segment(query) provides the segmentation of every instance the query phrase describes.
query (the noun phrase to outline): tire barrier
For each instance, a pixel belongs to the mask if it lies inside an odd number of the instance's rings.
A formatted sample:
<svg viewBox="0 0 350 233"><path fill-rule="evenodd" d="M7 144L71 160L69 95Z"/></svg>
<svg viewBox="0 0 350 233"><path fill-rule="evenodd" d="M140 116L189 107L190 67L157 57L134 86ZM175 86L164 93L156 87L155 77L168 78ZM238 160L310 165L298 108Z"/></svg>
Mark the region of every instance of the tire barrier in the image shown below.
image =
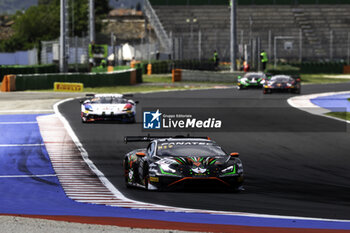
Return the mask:
<svg viewBox="0 0 350 233"><path fill-rule="evenodd" d="M172 72L172 82L181 82L182 78L182 70L180 69L173 69Z"/></svg>
<svg viewBox="0 0 350 233"><path fill-rule="evenodd" d="M5 75L2 82L1 86L1 90L2 92L6 92L15 91L16 89L16 76L14 75Z"/></svg>

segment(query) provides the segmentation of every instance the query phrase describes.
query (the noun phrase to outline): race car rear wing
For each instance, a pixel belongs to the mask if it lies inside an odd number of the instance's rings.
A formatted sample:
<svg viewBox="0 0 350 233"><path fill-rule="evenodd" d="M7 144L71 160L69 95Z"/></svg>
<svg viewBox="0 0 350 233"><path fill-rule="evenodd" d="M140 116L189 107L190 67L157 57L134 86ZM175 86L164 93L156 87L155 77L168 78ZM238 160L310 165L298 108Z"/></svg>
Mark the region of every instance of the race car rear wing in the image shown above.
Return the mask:
<svg viewBox="0 0 350 233"><path fill-rule="evenodd" d="M163 139L170 138L168 139L175 138L186 138L201 139L205 139L210 140L210 138L206 136L195 136L185 135L167 136L152 136L149 134L146 136L128 136L124 137L124 141L127 145L128 142L149 142L158 139Z"/></svg>
<svg viewBox="0 0 350 233"><path fill-rule="evenodd" d="M132 94L123 94L123 98L131 98L135 95Z"/></svg>
<svg viewBox="0 0 350 233"><path fill-rule="evenodd" d="M94 98L95 96L96 95L92 93L88 93L84 96L87 98ZM122 94L122 97L125 98L130 98L134 96L133 94ZM114 95L113 93L112 95ZM117 95L119 95L118 93Z"/></svg>
<svg viewBox="0 0 350 233"><path fill-rule="evenodd" d="M286 75L289 76L297 81L301 81L300 75L296 74L292 74L294 75ZM281 75L285 75L283 74L275 74L267 73L265 74L267 78L267 79L271 79L273 77L271 76Z"/></svg>
<svg viewBox="0 0 350 233"><path fill-rule="evenodd" d="M95 98L95 94L91 93L87 93L84 98L81 98L79 102L82 103L86 100ZM124 94L120 97L123 98L132 98L133 96L133 94ZM135 101L136 105L138 102L139 101Z"/></svg>

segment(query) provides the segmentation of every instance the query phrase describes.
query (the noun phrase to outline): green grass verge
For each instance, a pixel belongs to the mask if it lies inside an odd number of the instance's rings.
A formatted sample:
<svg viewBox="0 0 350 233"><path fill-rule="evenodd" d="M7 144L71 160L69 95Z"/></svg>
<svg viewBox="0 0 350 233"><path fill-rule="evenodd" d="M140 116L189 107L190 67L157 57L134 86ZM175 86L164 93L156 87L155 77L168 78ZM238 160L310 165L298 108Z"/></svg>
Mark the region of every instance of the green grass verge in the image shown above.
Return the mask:
<svg viewBox="0 0 350 233"><path fill-rule="evenodd" d="M336 78L336 76L342 76L338 74L301 74L301 79L302 83L311 83L315 84L326 83L337 83L350 82L350 79L340 78Z"/></svg>
<svg viewBox="0 0 350 233"><path fill-rule="evenodd" d="M338 78L333 78L340 75L338 74L301 74L301 79L302 83L316 84L325 83L337 83L350 82L350 79ZM143 75L143 81L146 83L171 83L172 81L171 74L155 74L153 75ZM209 84L221 84L228 85L233 83L231 82L209 82L197 81L199 82L191 81L184 81L180 83L188 83Z"/></svg>
<svg viewBox="0 0 350 233"><path fill-rule="evenodd" d="M172 75L170 74L155 74L153 75L143 75L143 82L146 83L172 83ZM218 84L227 85L234 84L231 82L216 82L198 81L183 81L178 83L187 84L191 83L200 84L208 84L206 85L214 84Z"/></svg>
<svg viewBox="0 0 350 233"><path fill-rule="evenodd" d="M330 113L326 113L326 115L339 118L342 119L350 121L350 114L347 112L328 112Z"/></svg>
<svg viewBox="0 0 350 233"><path fill-rule="evenodd" d="M194 81L188 82L186 81L178 83L183 85L170 86L172 82L171 78L171 74L154 74L152 75L143 75L143 82L149 84L147 85L124 86L106 87L84 88L84 92L105 93L118 93L141 92L154 91L175 90L198 89L206 88L206 86L197 86L185 85L191 83L209 85L232 85L232 82L192 82ZM350 82L350 79L331 78L327 78L327 74L302 74L301 77L303 83L331 83ZM42 92L54 91L50 89L51 90L39 90ZM33 91L39 91L37 90L30 90ZM156 85L152 85L153 82Z"/></svg>
<svg viewBox="0 0 350 233"><path fill-rule="evenodd" d="M143 75L143 82L146 83L172 83L172 75L170 74L155 74L153 75Z"/></svg>

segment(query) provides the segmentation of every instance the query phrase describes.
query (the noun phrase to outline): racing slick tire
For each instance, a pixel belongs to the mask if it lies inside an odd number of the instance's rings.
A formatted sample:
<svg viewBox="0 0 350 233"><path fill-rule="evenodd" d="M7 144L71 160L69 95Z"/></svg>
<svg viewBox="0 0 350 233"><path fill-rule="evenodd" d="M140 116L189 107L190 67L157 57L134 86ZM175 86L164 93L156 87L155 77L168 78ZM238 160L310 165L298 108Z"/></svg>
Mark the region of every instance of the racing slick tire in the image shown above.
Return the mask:
<svg viewBox="0 0 350 233"><path fill-rule="evenodd" d="M228 190L233 193L238 193L245 190L243 186L243 179L244 179L242 175L241 177L237 177L235 183L233 183L231 188Z"/></svg>
<svg viewBox="0 0 350 233"><path fill-rule="evenodd" d="M300 88L298 88L293 91L295 94L300 94L301 92Z"/></svg>
<svg viewBox="0 0 350 233"><path fill-rule="evenodd" d="M148 185L149 187L149 181L150 183L149 178L150 180L149 175L149 167L147 163L145 163L143 167L143 178L145 189L147 190L149 189Z"/></svg>
<svg viewBox="0 0 350 233"><path fill-rule="evenodd" d="M130 123L136 123L136 119L135 116L131 116L133 117L130 117L129 122Z"/></svg>
<svg viewBox="0 0 350 233"><path fill-rule="evenodd" d="M83 116L82 118L81 116L82 123L88 123L87 118Z"/></svg>

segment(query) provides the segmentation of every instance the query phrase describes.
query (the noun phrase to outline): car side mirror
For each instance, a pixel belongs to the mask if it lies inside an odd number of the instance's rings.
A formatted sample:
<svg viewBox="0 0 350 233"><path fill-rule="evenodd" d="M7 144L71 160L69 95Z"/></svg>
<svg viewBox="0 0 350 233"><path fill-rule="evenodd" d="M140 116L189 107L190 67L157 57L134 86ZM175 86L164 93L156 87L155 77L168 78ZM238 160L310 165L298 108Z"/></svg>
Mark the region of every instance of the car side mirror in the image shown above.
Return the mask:
<svg viewBox="0 0 350 233"><path fill-rule="evenodd" d="M138 152L137 151L136 156L140 157L144 157L147 155L143 152Z"/></svg>
<svg viewBox="0 0 350 233"><path fill-rule="evenodd" d="M238 152L234 152L229 154L231 155L229 156L234 157L239 157L239 153Z"/></svg>
<svg viewBox="0 0 350 233"><path fill-rule="evenodd" d="M239 79L241 79L241 76L236 77Z"/></svg>

